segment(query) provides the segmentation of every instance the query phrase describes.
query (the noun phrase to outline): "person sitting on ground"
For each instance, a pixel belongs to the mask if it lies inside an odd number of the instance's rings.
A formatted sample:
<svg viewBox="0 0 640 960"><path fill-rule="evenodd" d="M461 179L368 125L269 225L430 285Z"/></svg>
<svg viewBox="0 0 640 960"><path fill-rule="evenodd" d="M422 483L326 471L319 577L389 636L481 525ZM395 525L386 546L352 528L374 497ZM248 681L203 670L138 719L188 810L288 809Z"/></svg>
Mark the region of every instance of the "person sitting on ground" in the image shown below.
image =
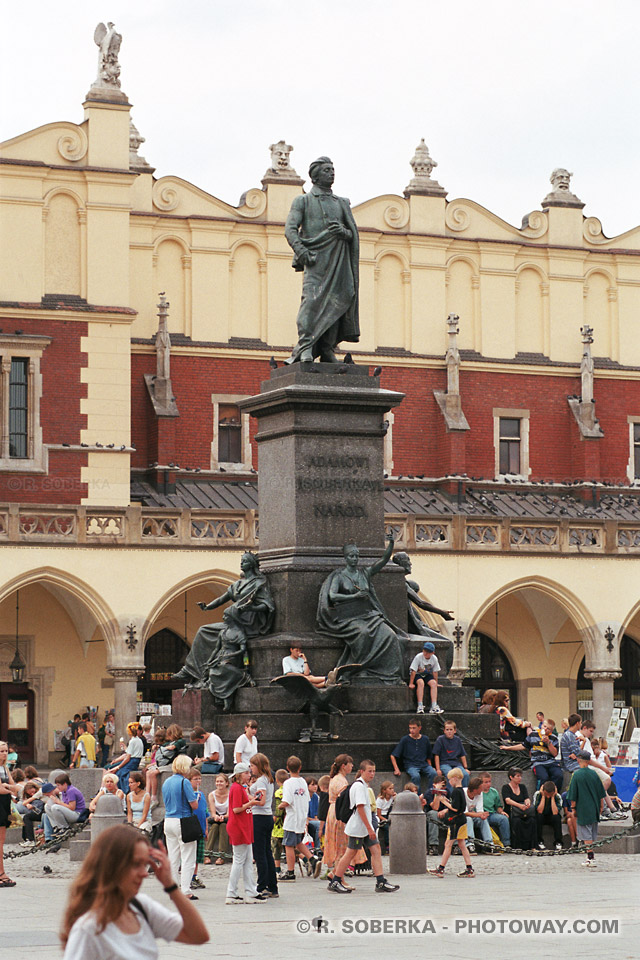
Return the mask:
<svg viewBox="0 0 640 960"><path fill-rule="evenodd" d="M92 799L89 804L89 810L91 815L95 812L97 803L100 797L106 795L112 795L117 797L122 803L124 810L125 802L125 795L122 790L118 788L118 776L114 773L106 771L102 778L101 786L98 792Z"/></svg>
<svg viewBox="0 0 640 960"><path fill-rule="evenodd" d="M45 813L43 817L43 825L45 829L45 838L48 839L47 834L54 835L62 833L79 820L86 808L86 803L82 792L72 785L67 774L62 772L55 779L55 786L45 799ZM45 784L41 791L45 793ZM47 821L49 826L47 830Z"/></svg>
<svg viewBox="0 0 640 960"><path fill-rule="evenodd" d="M495 697L498 691L492 688L488 688L484 693L482 697L478 712L482 714L489 714L495 712Z"/></svg>
<svg viewBox="0 0 640 960"><path fill-rule="evenodd" d="M41 784L34 781L27 781L24 788L20 811L23 821L21 846L25 848L36 846L34 824L41 821L44 810L44 803L42 799L40 790Z"/></svg>
<svg viewBox="0 0 640 960"><path fill-rule="evenodd" d="M435 646L432 642L428 641L423 644L423 651L414 657L410 666L409 689L416 689L417 705L417 714L424 714L424 703L425 685L430 689L430 713L437 714L444 712L437 704L438 688L438 676L440 669L440 665L435 653Z"/></svg>
<svg viewBox="0 0 640 960"><path fill-rule="evenodd" d="M440 811L444 808L441 803L442 797L450 798L451 792L446 775L442 772L436 774L432 786L425 794L425 810L427 825L427 839L429 855L437 856L440 838L440 826L443 820L439 815Z"/></svg>
<svg viewBox="0 0 640 960"><path fill-rule="evenodd" d="M381 848L381 852L384 856L388 852L389 844L389 828L391 811L396 795L395 788L393 782L389 780L384 780L380 786L380 791L376 801L376 812L378 820L378 836Z"/></svg>
<svg viewBox="0 0 640 960"><path fill-rule="evenodd" d="M614 769L608 753L608 741L604 738L598 738L594 737L591 741L591 744L595 760L599 763L604 764L610 777L613 778L614 773ZM605 790L612 801L615 813L622 813L625 818L626 816L621 803L614 780L611 779L608 787L605 786ZM25 768L26 775L29 768Z"/></svg>
<svg viewBox="0 0 640 960"><path fill-rule="evenodd" d="M531 730L531 724L526 720L512 716L508 706L510 699L509 694L503 690L499 690L496 694L494 701L494 712L497 713L500 719L500 734L502 739L514 743L522 743Z"/></svg>
<svg viewBox="0 0 640 960"><path fill-rule="evenodd" d="M143 832L150 834L152 827L151 810L150 806L151 802L150 796L146 789L145 772L138 770L130 772L129 781L129 792L126 797L127 822Z"/></svg>
<svg viewBox="0 0 640 960"><path fill-rule="evenodd" d="M554 782L550 780L542 784L541 788L533 796L533 806L536 816L538 843L538 849L545 851L546 847L543 839L543 833L542 829L544 825L551 825L553 829L555 849L560 851L563 847L562 840L562 821L561 817L562 799Z"/></svg>
<svg viewBox="0 0 640 960"><path fill-rule="evenodd" d="M401 761L407 774L419 791L420 787L421 775L425 776L430 787L437 772L432 765L432 750L429 738L422 734L422 722L418 717L409 721L409 733L400 740L390 755L394 776L401 776L401 771L398 765L398 760Z"/></svg>
<svg viewBox="0 0 640 960"><path fill-rule="evenodd" d="M312 675L309 666L307 659L300 646L290 646L290 655L283 658L282 663L282 669L283 675L296 674L301 674L305 676L310 683L319 688L326 687L326 677Z"/></svg>
<svg viewBox="0 0 640 960"><path fill-rule="evenodd" d="M245 722L244 733L239 736L235 742L233 755L235 763L241 763L250 764L251 757L259 752L257 736L258 722L252 719Z"/></svg>
<svg viewBox="0 0 640 960"><path fill-rule="evenodd" d="M432 875L440 878L444 877L446 866L454 845L456 841L465 862L465 870L457 874L462 878L473 878L475 875L466 843L467 834L466 799L462 786L463 772L461 768L455 768L449 772L447 779L452 788L450 798L441 795L440 801L442 807L438 815L447 828L447 834L444 849L440 863L437 868L427 871Z"/></svg>
<svg viewBox="0 0 640 960"><path fill-rule="evenodd" d="M400 886L389 883L384 875L379 843L373 825L368 788L375 776L375 766L371 760L363 760L360 764L359 775L349 789L349 805L353 812L345 826L345 834L347 838L347 850L336 866L333 879L327 888L334 893L352 893L352 888L344 884L343 880L345 872L352 864L358 851L368 849L370 853L373 873L376 880L375 891L381 893L392 893L398 890Z"/></svg>
<svg viewBox="0 0 640 960"><path fill-rule="evenodd" d="M449 771L457 767L462 767L464 771L463 787L467 787L469 781L468 762L466 752L461 740L457 733L457 726L454 721L448 720L444 724L444 732L436 738L433 748L433 761L437 772L442 772L447 776Z"/></svg>
<svg viewBox="0 0 640 960"><path fill-rule="evenodd" d="M536 778L536 787L538 790L542 782L552 780L560 790L563 783L563 770L558 761L559 757L559 747L558 738L552 733L555 725L553 720L544 721L542 729L531 729L524 742L515 744L502 744L501 749L505 751L529 751L533 771Z"/></svg>
<svg viewBox="0 0 640 960"><path fill-rule="evenodd" d="M511 836L511 845L515 848L526 850L534 848L537 842L536 823L529 796L526 787L522 782L522 771L518 769L510 769L508 773L509 782L502 787L502 794L504 802L505 810L509 809Z"/></svg>
<svg viewBox="0 0 640 960"><path fill-rule="evenodd" d="M317 855L321 853L320 840L320 822L318 818L319 797L318 790L318 780L310 776L305 777L309 792L309 808L307 824L307 831L313 840L313 852Z"/></svg>
<svg viewBox="0 0 640 960"><path fill-rule="evenodd" d="M158 727L154 734L154 740L151 749L150 761L145 768L146 785L151 797L152 808L156 806L158 802L157 797L157 778L159 753L160 749L166 742L166 729L163 727Z"/></svg>
<svg viewBox="0 0 640 960"><path fill-rule="evenodd" d="M613 769L607 757L601 753L599 759L595 754L591 741L594 739L595 725L592 721L584 721L577 736L581 743L581 747L590 754L590 765L595 771L602 783L605 790L605 807L603 811L602 819L625 819L627 814L617 811L612 798L607 792L612 782L611 777Z"/></svg>
<svg viewBox="0 0 640 960"><path fill-rule="evenodd" d="M215 865L222 865L231 859L231 848L227 832L228 808L230 783L229 777L221 772L216 775L215 782L215 789L209 793L207 800L209 810L207 839L205 845L205 864L211 863L211 856L216 855Z"/></svg>
<svg viewBox="0 0 640 960"><path fill-rule="evenodd" d="M474 855L475 851L474 838L478 838L490 846L493 842L489 821L489 813L484 810L483 803L484 796L482 788L483 782L481 777L475 776L469 780L468 787L464 790L467 803L466 813L467 817L467 824L468 848L470 855ZM492 854L491 846L482 847L482 852L486 854Z"/></svg>
<svg viewBox="0 0 640 960"><path fill-rule="evenodd" d="M164 844L152 849L144 836L124 824L104 830L93 843L71 888L60 937L65 951L63 960L77 960L81 958L158 958L155 937L162 937L165 941L197 945L208 942L209 935L200 913L181 893L172 875L171 868ZM167 909L150 896L139 892L143 881L147 878L149 866L177 909L177 913Z"/></svg>
<svg viewBox="0 0 640 960"><path fill-rule="evenodd" d="M504 846L510 846L511 839L509 818L505 813L501 798L496 788L492 787L492 776L489 772L482 775L483 805L484 811L489 813L488 822L491 829L495 830Z"/></svg>

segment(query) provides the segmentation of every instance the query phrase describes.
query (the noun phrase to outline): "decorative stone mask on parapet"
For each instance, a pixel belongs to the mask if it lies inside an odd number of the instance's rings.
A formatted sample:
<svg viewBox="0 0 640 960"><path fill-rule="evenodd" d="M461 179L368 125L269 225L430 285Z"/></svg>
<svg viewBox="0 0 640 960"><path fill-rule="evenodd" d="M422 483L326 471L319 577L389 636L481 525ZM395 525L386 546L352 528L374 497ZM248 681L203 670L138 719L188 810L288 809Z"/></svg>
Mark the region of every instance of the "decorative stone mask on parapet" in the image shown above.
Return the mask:
<svg viewBox="0 0 640 960"><path fill-rule="evenodd" d="M120 89L121 85L120 78L121 68L118 57L123 36L117 32L113 21L106 24L99 22L94 33L94 41L99 50L97 76L87 96L88 99L95 99L114 100L122 102L128 102L126 95Z"/></svg>
<svg viewBox="0 0 640 960"><path fill-rule="evenodd" d="M296 171L291 165L291 161L290 156L293 149L292 145L288 144L283 140L279 140L278 142L270 145L269 149L271 153L271 164L265 173L262 182L282 182L302 184L304 181L299 176Z"/></svg>
<svg viewBox="0 0 640 960"><path fill-rule="evenodd" d="M404 191L404 196L420 195L446 197L447 193L441 185L431 177L432 171L439 164L430 156L429 149L422 138L410 163L414 176Z"/></svg>
<svg viewBox="0 0 640 960"><path fill-rule="evenodd" d="M550 181L552 185L552 189L547 195L542 202L542 207L557 206L573 207L583 209L584 203L570 190L570 181L573 174L564 168L555 168L550 175Z"/></svg>

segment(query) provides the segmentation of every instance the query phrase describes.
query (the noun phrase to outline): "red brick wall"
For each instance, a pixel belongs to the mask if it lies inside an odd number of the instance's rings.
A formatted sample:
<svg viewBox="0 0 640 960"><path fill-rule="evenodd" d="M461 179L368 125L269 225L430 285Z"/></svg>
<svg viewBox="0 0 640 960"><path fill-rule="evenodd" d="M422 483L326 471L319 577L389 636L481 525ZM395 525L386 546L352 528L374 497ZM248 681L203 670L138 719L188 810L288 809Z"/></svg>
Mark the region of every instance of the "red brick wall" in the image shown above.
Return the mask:
<svg viewBox="0 0 640 960"><path fill-rule="evenodd" d="M87 334L86 322L47 320L26 320L21 317L13 321L4 319L3 326L5 332L21 329L27 334L50 336L52 340L44 351L40 363L43 385L40 416L44 444L80 444L80 432L86 425L86 416L80 412L80 400L86 396L87 386L80 382L80 371L86 364L86 354L81 352L81 338ZM86 496L87 485L81 482L81 468L87 464L87 455L81 452L69 451L49 451L48 474L16 473L0 473L0 501L63 504L78 503Z"/></svg>

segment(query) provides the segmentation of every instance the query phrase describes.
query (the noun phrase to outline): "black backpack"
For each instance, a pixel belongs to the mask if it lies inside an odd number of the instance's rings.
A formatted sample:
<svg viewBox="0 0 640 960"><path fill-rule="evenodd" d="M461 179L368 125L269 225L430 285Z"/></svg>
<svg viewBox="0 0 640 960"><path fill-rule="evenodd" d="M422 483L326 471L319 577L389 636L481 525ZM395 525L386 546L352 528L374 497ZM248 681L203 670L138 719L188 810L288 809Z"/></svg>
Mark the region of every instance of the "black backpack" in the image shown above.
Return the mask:
<svg viewBox="0 0 640 960"><path fill-rule="evenodd" d="M336 799L335 804L335 815L337 820L345 824L347 823L357 807L351 807L350 802L350 785L347 785L340 793Z"/></svg>

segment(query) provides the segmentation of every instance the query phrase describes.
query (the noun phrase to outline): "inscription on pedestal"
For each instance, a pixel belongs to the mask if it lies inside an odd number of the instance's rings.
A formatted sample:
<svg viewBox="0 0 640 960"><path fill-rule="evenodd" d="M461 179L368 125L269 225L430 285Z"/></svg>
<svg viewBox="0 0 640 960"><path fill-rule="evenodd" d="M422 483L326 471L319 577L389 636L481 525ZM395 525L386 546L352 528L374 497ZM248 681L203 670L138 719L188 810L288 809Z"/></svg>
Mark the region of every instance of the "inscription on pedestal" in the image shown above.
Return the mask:
<svg viewBox="0 0 640 960"><path fill-rule="evenodd" d="M308 458L305 465L311 476L297 477L297 488L300 492L318 494L318 501L313 503L313 514L315 519L365 519L369 514L366 505L368 495L375 493L382 493L384 489L382 480L373 480L368 475L370 468L370 458L366 456L344 456L312 456ZM344 495L355 494L359 495L357 499L345 499ZM336 499L331 495L339 495Z"/></svg>

